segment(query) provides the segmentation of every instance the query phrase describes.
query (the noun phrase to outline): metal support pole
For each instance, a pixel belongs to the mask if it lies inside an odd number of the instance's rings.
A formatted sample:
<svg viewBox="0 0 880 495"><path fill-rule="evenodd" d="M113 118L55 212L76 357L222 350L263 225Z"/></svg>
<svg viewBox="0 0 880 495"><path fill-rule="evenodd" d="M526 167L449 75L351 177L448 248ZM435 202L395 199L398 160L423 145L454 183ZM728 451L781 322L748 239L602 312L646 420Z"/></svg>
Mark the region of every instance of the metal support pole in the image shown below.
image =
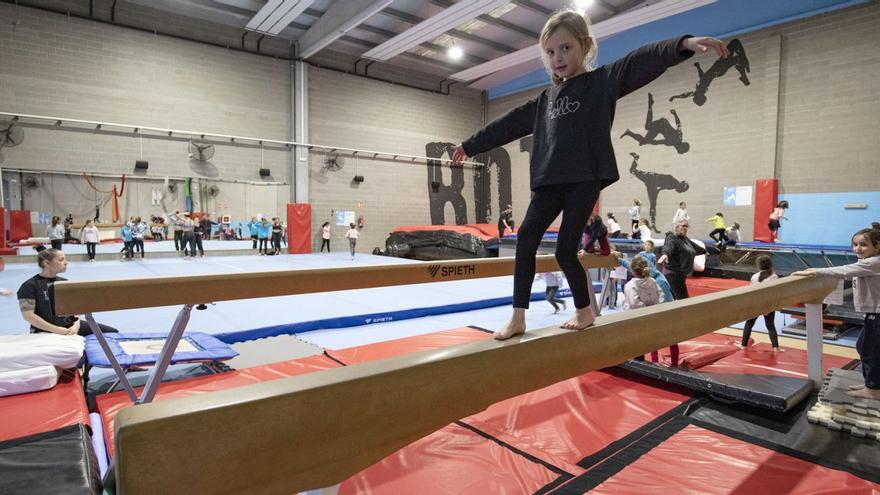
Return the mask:
<svg viewBox="0 0 880 495"><path fill-rule="evenodd" d="M823 356L823 337L822 308L822 304L811 304L807 303L805 307L807 338L808 370L808 377L813 383L816 390L820 389L824 375L822 360Z"/></svg>
<svg viewBox="0 0 880 495"><path fill-rule="evenodd" d="M601 309L598 305L595 294L593 286L592 275L591 277L590 268L585 270L587 281L587 286L589 298L590 303L593 314L597 317L601 314Z"/></svg>
<svg viewBox="0 0 880 495"><path fill-rule="evenodd" d="M128 380L124 371L113 353L110 349L109 345L99 326L91 313L85 313L85 318L89 326L99 343L106 356L110 362L113 369L117 376L117 380L122 384L132 402L137 402L137 396Z"/></svg>
<svg viewBox="0 0 880 495"><path fill-rule="evenodd" d="M166 370L176 349L178 343L184 332L189 320L193 305L187 304L180 310L169 335L166 340L155 366L151 371L150 375L141 396L137 401L138 404L148 403L152 401L164 376Z"/></svg>

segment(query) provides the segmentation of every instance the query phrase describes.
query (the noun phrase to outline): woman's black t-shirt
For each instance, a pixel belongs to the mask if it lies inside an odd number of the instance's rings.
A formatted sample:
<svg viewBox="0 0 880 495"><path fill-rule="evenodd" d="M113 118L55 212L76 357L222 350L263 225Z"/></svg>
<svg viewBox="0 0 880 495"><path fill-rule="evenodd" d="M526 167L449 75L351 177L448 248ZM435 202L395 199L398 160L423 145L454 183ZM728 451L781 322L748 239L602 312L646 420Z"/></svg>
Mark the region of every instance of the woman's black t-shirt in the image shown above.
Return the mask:
<svg viewBox="0 0 880 495"><path fill-rule="evenodd" d="M55 301L54 284L58 281L66 281L64 277L47 278L38 274L23 283L17 293L18 300L27 299L35 301L35 314L51 324L66 328L72 326L77 319L75 316L59 316L55 314ZM31 325L31 332L43 332L45 331Z"/></svg>

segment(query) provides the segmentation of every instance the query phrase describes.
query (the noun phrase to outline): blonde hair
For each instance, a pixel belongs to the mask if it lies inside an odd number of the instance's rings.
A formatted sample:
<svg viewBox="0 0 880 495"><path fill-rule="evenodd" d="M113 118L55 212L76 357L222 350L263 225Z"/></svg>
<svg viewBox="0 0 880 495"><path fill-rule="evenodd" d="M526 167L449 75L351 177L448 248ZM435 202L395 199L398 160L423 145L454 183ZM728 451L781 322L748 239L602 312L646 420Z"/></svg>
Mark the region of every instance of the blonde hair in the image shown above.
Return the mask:
<svg viewBox="0 0 880 495"><path fill-rule="evenodd" d="M554 73L544 48L549 37L559 28L563 28L579 41L585 52L584 66L588 71L594 67L598 54L598 45L591 29L591 23L586 15L572 9L565 9L554 12L544 25L540 36L541 58L546 70L549 74L554 85L562 83L563 79Z"/></svg>

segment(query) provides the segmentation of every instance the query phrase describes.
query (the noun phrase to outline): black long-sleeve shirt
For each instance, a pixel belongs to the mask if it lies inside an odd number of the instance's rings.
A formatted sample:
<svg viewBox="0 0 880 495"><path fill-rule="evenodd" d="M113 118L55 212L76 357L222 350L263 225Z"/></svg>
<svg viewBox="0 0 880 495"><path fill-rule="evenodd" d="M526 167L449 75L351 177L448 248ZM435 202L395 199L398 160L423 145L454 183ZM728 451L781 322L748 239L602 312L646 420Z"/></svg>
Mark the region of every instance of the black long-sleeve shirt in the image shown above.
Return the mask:
<svg viewBox="0 0 880 495"><path fill-rule="evenodd" d="M530 164L530 186L532 190L549 185L587 181L600 181L602 189L618 180L619 176L611 140L611 128L618 99L646 85L661 75L666 69L679 63L693 55L693 51L681 49L681 43L685 37L681 37L646 45L616 61L570 79L544 91L536 98L498 118L464 142L463 147L468 156L474 156L530 134L535 135Z"/></svg>
<svg viewBox="0 0 880 495"><path fill-rule="evenodd" d="M667 262L666 267L669 271L686 275L693 271L694 259L696 255L707 253L704 248L687 237L673 234L666 236L662 250L662 254L667 256Z"/></svg>

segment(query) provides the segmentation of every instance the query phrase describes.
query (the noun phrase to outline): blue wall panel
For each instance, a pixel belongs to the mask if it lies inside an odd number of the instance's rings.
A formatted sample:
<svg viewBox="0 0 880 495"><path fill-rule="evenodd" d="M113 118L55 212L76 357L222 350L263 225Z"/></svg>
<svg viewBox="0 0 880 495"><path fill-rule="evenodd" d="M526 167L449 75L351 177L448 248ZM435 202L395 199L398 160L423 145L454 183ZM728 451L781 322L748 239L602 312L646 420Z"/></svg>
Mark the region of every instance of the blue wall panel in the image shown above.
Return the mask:
<svg viewBox="0 0 880 495"><path fill-rule="evenodd" d="M780 233L780 241L786 243L836 245L846 246L850 244L852 233L870 226L871 222L880 220L880 192L871 192L780 194L778 200L787 200L790 204L790 208L786 214L788 221L783 221ZM868 204L867 209L844 209L844 204Z"/></svg>

